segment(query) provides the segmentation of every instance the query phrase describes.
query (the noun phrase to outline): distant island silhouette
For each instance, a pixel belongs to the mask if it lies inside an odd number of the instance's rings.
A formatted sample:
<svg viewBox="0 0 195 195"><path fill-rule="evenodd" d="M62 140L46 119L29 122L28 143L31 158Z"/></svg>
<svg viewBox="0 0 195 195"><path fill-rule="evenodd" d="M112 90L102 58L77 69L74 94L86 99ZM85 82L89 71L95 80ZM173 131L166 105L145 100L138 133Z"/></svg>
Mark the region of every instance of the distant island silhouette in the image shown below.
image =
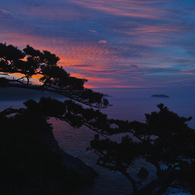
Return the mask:
<svg viewBox="0 0 195 195"><path fill-rule="evenodd" d="M169 98L169 96L162 94L155 94L150 96L152 97L165 98Z"/></svg>

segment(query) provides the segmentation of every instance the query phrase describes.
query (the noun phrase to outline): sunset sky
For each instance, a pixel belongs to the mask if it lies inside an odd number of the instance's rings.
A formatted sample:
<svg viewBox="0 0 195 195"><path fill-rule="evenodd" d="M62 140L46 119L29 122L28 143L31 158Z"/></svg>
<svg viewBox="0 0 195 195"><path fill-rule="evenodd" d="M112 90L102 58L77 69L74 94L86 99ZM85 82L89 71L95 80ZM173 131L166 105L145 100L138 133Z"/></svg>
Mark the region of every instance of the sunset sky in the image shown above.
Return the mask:
<svg viewBox="0 0 195 195"><path fill-rule="evenodd" d="M98 87L102 88L119 87L135 87L133 88L152 87L183 86L195 86L195 0L54 0L1 0L0 7L0 42L11 44L22 49L28 44L36 49L44 50L48 50L60 57L59 65L63 66L70 75L88 79L85 87Z"/></svg>

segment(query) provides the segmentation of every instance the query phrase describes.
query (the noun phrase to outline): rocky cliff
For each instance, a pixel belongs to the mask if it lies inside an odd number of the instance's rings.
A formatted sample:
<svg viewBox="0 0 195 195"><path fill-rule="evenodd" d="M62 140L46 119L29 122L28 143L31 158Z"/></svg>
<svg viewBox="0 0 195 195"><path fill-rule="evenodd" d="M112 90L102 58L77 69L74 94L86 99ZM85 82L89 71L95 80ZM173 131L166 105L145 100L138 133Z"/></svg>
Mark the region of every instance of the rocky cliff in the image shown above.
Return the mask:
<svg viewBox="0 0 195 195"><path fill-rule="evenodd" d="M1 122L0 132L0 194L42 194L64 194L72 194L72 192L79 189L93 184L95 178L98 174L91 168L78 159L71 156L63 151L59 146L53 135L51 126L44 117L35 112L31 112L27 110L20 110L17 114L9 116L1 113L0 116L0 124Z"/></svg>

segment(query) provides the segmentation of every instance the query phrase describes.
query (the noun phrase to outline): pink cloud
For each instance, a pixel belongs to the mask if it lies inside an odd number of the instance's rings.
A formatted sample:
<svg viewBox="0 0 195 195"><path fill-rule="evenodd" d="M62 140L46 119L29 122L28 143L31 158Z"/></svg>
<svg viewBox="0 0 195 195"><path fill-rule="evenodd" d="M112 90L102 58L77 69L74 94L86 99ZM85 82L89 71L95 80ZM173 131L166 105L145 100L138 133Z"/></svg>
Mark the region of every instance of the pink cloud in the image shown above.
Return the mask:
<svg viewBox="0 0 195 195"><path fill-rule="evenodd" d="M0 11L4 13L5 14L12 14L12 13L6 10L2 9L0 9Z"/></svg>
<svg viewBox="0 0 195 195"><path fill-rule="evenodd" d="M108 42L105 40L101 40L97 42L100 43L104 43L104 44Z"/></svg>

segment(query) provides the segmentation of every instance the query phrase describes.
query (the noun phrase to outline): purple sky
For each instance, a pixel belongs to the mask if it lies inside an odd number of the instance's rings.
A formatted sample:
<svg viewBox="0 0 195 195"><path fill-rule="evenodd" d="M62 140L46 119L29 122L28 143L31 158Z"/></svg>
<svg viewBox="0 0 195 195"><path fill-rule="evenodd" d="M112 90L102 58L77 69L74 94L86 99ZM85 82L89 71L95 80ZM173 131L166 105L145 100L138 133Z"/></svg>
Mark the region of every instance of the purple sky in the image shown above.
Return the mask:
<svg viewBox="0 0 195 195"><path fill-rule="evenodd" d="M29 43L33 48L42 50L45 49L57 54L61 59L59 65L65 66L63 67L74 76L88 79L85 87L145 87L190 86L195 85L195 1L193 0L87 0L1 0L0 7L0 42L11 44L22 49Z"/></svg>

